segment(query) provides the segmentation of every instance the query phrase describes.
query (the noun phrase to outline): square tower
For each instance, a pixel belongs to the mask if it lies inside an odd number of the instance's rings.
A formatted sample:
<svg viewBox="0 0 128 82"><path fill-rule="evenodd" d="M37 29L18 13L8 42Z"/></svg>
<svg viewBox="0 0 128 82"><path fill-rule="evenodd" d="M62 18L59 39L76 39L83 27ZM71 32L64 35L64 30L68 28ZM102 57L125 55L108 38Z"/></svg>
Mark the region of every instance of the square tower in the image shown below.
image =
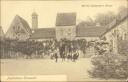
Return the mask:
<svg viewBox="0 0 128 82"><path fill-rule="evenodd" d="M34 30L38 28L38 14L35 12L33 12L32 15L32 29Z"/></svg>
<svg viewBox="0 0 128 82"><path fill-rule="evenodd" d="M74 13L58 13L56 19L56 36L57 40L60 40L66 38L64 39L73 40L75 38L76 32L76 13L72 12Z"/></svg>

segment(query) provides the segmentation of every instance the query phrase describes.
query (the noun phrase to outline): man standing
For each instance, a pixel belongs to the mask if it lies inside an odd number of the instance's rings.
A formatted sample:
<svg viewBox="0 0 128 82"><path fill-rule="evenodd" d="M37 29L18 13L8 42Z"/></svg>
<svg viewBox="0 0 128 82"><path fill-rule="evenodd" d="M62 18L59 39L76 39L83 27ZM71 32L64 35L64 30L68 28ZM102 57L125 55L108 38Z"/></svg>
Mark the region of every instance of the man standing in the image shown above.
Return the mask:
<svg viewBox="0 0 128 82"><path fill-rule="evenodd" d="M58 57L57 52L56 54L55 52L55 57L57 63Z"/></svg>
<svg viewBox="0 0 128 82"><path fill-rule="evenodd" d="M54 55L57 63L58 60L58 50L56 48L55 53L55 55Z"/></svg>

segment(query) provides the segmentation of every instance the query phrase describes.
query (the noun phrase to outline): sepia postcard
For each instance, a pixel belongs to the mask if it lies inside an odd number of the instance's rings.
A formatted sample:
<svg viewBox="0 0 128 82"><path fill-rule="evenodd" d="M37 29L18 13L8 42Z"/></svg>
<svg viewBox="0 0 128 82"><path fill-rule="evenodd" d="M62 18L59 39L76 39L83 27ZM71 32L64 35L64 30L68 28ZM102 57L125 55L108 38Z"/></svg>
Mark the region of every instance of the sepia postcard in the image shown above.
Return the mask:
<svg viewBox="0 0 128 82"><path fill-rule="evenodd" d="M0 82L100 82L128 82L128 0L0 0Z"/></svg>

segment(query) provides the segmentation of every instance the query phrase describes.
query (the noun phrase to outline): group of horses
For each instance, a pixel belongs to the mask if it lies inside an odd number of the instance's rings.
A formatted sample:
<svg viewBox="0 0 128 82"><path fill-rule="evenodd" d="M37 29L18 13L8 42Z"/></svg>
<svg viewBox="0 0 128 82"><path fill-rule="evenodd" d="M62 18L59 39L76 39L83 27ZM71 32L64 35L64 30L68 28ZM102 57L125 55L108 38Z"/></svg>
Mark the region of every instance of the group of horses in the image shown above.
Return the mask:
<svg viewBox="0 0 128 82"><path fill-rule="evenodd" d="M51 57L51 59L56 59L56 63L59 57L60 58L62 59L62 61L69 60L74 61L74 62L78 59L79 55L79 50L74 48L72 44L68 45L70 44L63 43L61 44L56 48L53 50Z"/></svg>
<svg viewBox="0 0 128 82"><path fill-rule="evenodd" d="M58 59L59 58L63 59L61 60L63 61L67 60L65 59L70 60L74 62L78 59L79 55L80 54L76 51L74 52L53 52L51 56L51 59L56 59L56 63Z"/></svg>

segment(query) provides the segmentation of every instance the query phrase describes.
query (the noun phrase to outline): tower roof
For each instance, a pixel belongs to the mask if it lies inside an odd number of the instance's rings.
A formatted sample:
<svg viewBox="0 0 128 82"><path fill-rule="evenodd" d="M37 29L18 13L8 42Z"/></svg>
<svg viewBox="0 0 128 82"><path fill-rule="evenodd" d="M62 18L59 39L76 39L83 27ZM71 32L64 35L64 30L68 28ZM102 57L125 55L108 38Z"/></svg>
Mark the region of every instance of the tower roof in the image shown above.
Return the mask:
<svg viewBox="0 0 128 82"><path fill-rule="evenodd" d="M73 13L58 13L56 19L56 26L69 26L76 25L76 13L72 12Z"/></svg>

